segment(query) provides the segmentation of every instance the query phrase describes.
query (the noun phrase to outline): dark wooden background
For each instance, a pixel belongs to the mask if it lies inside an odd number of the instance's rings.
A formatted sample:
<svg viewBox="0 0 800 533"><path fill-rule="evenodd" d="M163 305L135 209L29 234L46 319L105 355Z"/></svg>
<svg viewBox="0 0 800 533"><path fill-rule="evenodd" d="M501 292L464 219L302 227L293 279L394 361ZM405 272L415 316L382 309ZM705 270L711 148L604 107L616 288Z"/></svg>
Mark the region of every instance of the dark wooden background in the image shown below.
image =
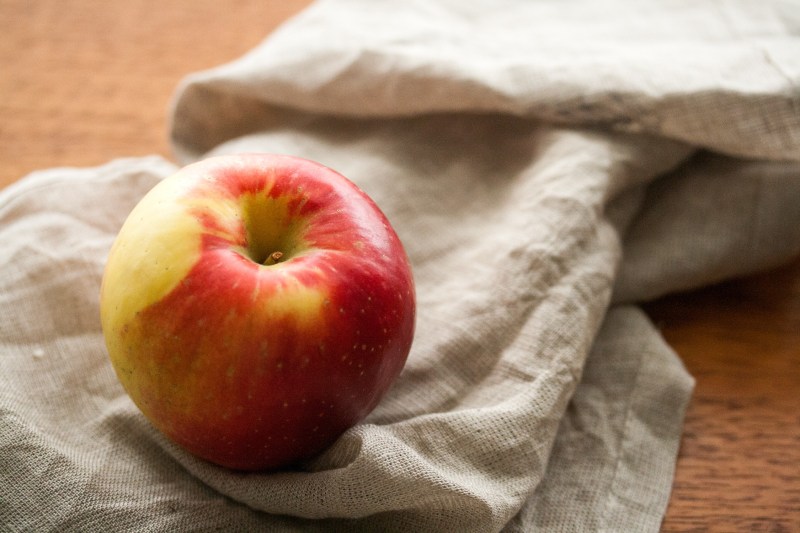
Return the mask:
<svg viewBox="0 0 800 533"><path fill-rule="evenodd" d="M157 0L0 0L0 187L8 185L32 170L57 166L99 165L115 157L154 154L171 157L167 137L167 115L172 92L184 75L232 60L257 44L281 22L308 4L309 0L188 0L168 2ZM647 311L697 380L696 390L688 411L672 496L663 531L800 531L800 260L784 268L690 293L671 296L645 306Z"/></svg>

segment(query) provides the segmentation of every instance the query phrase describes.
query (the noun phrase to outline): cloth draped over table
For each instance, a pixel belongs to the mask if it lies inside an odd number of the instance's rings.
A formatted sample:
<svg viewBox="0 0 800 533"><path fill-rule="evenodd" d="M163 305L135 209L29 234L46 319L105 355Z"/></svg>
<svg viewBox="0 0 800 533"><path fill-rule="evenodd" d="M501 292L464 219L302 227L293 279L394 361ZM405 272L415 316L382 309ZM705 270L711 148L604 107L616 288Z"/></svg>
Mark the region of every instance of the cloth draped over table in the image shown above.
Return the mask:
<svg viewBox="0 0 800 533"><path fill-rule="evenodd" d="M791 2L479 1L412 1L389 4L364 0L326 0L315 3L245 56L229 64L190 76L176 92L170 130L180 165L214 154L253 151L287 153L313 159L344 173L373 197L391 220L411 258L417 284L418 320L413 350L398 383L366 421L344 434L330 449L296 469L277 473L238 474L196 460L163 439L141 416L116 380L103 345L96 302L106 254L128 211L156 182L175 171L176 165L157 157L118 159L98 168L39 171L0 192L0 522L14 530L139 530L598 531L658 531L668 501L684 412L694 382L636 303L773 266L800 253L800 12Z"/></svg>

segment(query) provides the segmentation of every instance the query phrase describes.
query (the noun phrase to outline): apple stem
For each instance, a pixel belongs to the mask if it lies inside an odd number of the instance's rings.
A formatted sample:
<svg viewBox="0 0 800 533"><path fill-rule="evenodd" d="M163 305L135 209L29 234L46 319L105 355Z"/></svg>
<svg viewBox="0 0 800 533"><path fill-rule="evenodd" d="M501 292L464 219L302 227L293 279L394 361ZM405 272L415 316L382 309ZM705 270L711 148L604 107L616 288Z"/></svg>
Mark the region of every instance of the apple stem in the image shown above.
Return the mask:
<svg viewBox="0 0 800 533"><path fill-rule="evenodd" d="M284 254L280 251L275 251L268 256L264 262L264 265L270 266L275 264L279 262L283 255Z"/></svg>

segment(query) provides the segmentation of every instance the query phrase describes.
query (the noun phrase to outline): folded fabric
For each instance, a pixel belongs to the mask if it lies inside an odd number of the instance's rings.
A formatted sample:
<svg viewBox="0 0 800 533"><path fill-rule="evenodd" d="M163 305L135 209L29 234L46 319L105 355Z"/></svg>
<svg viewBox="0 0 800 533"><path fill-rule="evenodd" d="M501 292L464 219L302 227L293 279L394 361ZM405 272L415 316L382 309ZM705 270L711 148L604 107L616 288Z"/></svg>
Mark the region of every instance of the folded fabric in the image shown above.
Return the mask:
<svg viewBox="0 0 800 533"><path fill-rule="evenodd" d="M693 381L636 302L772 266L800 253L800 26L786 4L586 2L405 2L388 6L365 0L329 0L316 3L242 59L188 78L177 91L171 125L174 145L181 164L213 154L260 150L312 158L347 175L373 197L390 219L409 252L417 282L418 321L413 350L398 382L367 420L344 434L331 448L296 469L274 473L234 473L193 458L159 436L126 397L107 360L98 318L97 294L107 251L127 213L148 189L177 168L160 157L121 159L93 169L53 169L33 174L0 192L0 440L0 522L15 530L73 530L658 531L668 501L683 417Z"/></svg>

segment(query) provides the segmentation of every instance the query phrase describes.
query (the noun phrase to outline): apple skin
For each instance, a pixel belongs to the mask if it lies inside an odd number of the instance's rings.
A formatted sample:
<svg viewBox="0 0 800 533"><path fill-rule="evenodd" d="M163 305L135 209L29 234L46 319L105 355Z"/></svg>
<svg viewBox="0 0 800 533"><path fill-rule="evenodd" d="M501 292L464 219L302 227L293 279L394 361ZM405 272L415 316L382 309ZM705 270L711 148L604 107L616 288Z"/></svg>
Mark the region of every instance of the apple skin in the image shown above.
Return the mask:
<svg viewBox="0 0 800 533"><path fill-rule="evenodd" d="M238 154L211 158L189 165L155 186L130 213L110 251L102 283L100 299L101 322L108 352L117 377L136 405L158 430L192 454L227 468L249 471L282 468L317 454L371 412L403 368L411 346L415 322L415 293L411 269L403 246L383 213L363 191L337 172L308 160L272 154ZM276 250L284 254L274 265L268 257Z"/></svg>

